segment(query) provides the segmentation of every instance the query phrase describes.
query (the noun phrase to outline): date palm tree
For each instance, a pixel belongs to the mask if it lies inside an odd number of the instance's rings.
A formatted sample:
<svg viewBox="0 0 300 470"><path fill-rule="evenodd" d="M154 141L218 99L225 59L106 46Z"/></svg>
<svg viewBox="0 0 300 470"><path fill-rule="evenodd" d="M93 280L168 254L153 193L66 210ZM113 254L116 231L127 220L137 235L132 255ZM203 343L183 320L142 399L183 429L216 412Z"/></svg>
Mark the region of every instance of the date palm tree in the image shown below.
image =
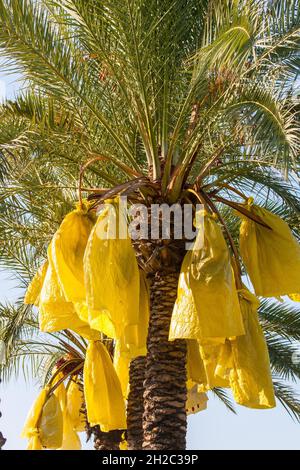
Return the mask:
<svg viewBox="0 0 300 470"><path fill-rule="evenodd" d="M5 265L16 271L25 284L41 258L56 228L76 197L79 165L84 165L80 177L80 193L86 195L96 206L110 197L126 193L130 202L179 204L201 201L218 215L230 249L239 265L241 260L236 246L238 222L234 210L241 195L254 195L260 203L285 216L299 238L299 196L297 186L299 143L298 103L299 37L299 1L216 0L125 0L64 0L60 1L0 0L0 47L7 68L21 72L24 79L23 91L17 99L2 106L0 140L2 156L1 256ZM172 240L140 240L134 243L139 266L147 273L151 287L151 306L147 358L137 358L131 365L131 390L128 401L128 435L130 448L161 449L184 449L186 433L186 344L184 340L168 341L169 324L177 292L178 277L185 252L182 241ZM266 300L261 306L261 319L266 330L274 373L282 378L299 377L299 366L291 362L290 357L299 338L299 322L297 310ZM288 387L277 380L275 386L278 398L298 417L299 403Z"/></svg>

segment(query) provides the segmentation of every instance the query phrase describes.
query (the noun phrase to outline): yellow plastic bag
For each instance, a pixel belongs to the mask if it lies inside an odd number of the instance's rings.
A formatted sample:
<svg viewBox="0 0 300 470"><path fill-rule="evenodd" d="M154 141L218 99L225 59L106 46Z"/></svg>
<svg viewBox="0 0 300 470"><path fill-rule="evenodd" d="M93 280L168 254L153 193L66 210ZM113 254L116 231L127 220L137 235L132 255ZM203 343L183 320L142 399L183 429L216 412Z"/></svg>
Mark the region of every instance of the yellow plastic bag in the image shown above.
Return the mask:
<svg viewBox="0 0 300 470"><path fill-rule="evenodd" d="M67 302L60 286L58 280L53 263L52 257L51 242L48 249L48 259L49 263L40 295L39 308L39 323L41 331L52 332L67 329L71 329L87 339L98 339L99 335L97 331L93 331L88 324L82 321L76 313L73 303Z"/></svg>
<svg viewBox="0 0 300 470"><path fill-rule="evenodd" d="M67 393L64 383L62 382L53 392L58 400L62 413L63 423L62 442L58 450L81 450L81 443L76 431L74 427L73 421L69 413L70 406L68 406L68 401L70 400L69 389ZM62 372L61 372L56 375L52 381L52 387L65 377Z"/></svg>
<svg viewBox="0 0 300 470"><path fill-rule="evenodd" d="M150 312L150 295L149 288L145 273L140 270L140 281L139 304L139 312L138 323L135 325L129 325L125 328L123 341L128 347L130 351L131 358L142 356L146 355L147 351L147 338L149 322Z"/></svg>
<svg viewBox="0 0 300 470"><path fill-rule="evenodd" d="M259 304L258 299L245 288L240 291L240 298L241 308L244 320L246 334L237 338L231 342L233 368L231 370L229 376L230 384L235 401L241 405L251 408L272 408L276 406L271 374L269 356L264 334L258 320L257 309Z"/></svg>
<svg viewBox="0 0 300 470"><path fill-rule="evenodd" d="M101 430L105 432L113 430L126 428L125 403L122 394L121 385L108 352L104 345L99 341L91 341L88 345L84 367L84 390L88 421L91 426L100 425Z"/></svg>
<svg viewBox="0 0 300 470"><path fill-rule="evenodd" d="M31 304L37 306L39 305L40 294L46 274L48 267L48 261L46 261L46 262L42 264L33 278L27 289L24 299L24 303L27 304Z"/></svg>
<svg viewBox="0 0 300 470"><path fill-rule="evenodd" d="M276 297L300 292L300 245L292 234L287 223L279 217L264 209L253 204L253 199L249 198L247 208L253 214L260 217L261 220L271 228L269 229L254 221L238 213L237 213L242 219L240 230L240 251L246 268L255 291L256 295L266 297Z"/></svg>
<svg viewBox="0 0 300 470"><path fill-rule="evenodd" d="M129 349L122 345L121 340L116 340L115 344L113 364L121 385L122 392L124 399L127 399L128 394L129 390L129 372L130 362L132 358Z"/></svg>
<svg viewBox="0 0 300 470"><path fill-rule="evenodd" d="M58 450L80 450L81 448L81 442L79 437L76 431L74 430L72 421L68 413L67 409L65 409L63 413L63 437L61 446Z"/></svg>
<svg viewBox="0 0 300 470"><path fill-rule="evenodd" d="M40 440L38 433L37 431L37 434L29 439L28 446L27 445L27 450L41 450L43 449Z"/></svg>
<svg viewBox="0 0 300 470"><path fill-rule="evenodd" d="M202 359L206 376L206 384L199 384L198 390L202 392L212 389L216 387L229 388L230 386L228 376L229 371L227 365L227 356L225 362L224 360L223 351L224 345L218 341L215 342L210 342L204 343L199 345L201 359Z"/></svg>
<svg viewBox="0 0 300 470"><path fill-rule="evenodd" d="M194 384L200 384L207 385L207 380L204 366L203 361L200 354L200 350L198 342L195 340L187 340L187 380L188 388L194 387Z"/></svg>
<svg viewBox="0 0 300 470"><path fill-rule="evenodd" d="M206 409L207 407L207 403L208 399L206 394L202 392L199 392L196 384L192 388L187 391L186 411L188 415L197 413Z"/></svg>
<svg viewBox="0 0 300 470"><path fill-rule="evenodd" d="M139 310L138 304L139 294L139 271L134 251L128 233L125 214L117 201L110 204L105 204L92 231L87 244L84 259L85 280L87 295L87 304L89 311L89 321L91 328L107 333L103 330L103 313L110 319L115 328L115 339L120 338L128 325L138 324ZM120 238L122 230L125 238Z"/></svg>
<svg viewBox="0 0 300 470"><path fill-rule="evenodd" d="M289 297L292 301L296 302L300 302L300 294L290 294Z"/></svg>
<svg viewBox="0 0 300 470"><path fill-rule="evenodd" d="M85 420L83 412L82 412L84 401L83 391L81 390L77 379L72 379L67 390L66 402L67 404L67 409L72 425L73 429L78 432L83 432L85 429Z"/></svg>
<svg viewBox="0 0 300 470"><path fill-rule="evenodd" d="M32 406L28 414L24 425L22 430L21 437L23 438L27 438L36 437L38 428L38 423L42 413L43 408L46 402L49 392L49 387L44 387L41 391Z"/></svg>
<svg viewBox="0 0 300 470"><path fill-rule="evenodd" d="M244 334L244 330L230 257L229 251L220 228L213 216L203 211L204 220L203 229L199 231L193 249L187 252L182 265L179 279L177 299L173 310L170 328L169 341L178 338L194 339L198 340L207 339L232 337ZM203 244L201 242L203 236Z"/></svg>
<svg viewBox="0 0 300 470"><path fill-rule="evenodd" d="M94 224L94 216L88 212L88 205L84 204L82 210L78 207L66 216L53 238L51 245L51 254L56 273L66 301L71 302L84 302L86 297L84 282L83 261L84 254L88 239Z"/></svg>
<svg viewBox="0 0 300 470"><path fill-rule="evenodd" d="M43 407L40 419L38 424L39 434L41 444L44 448L51 449L58 449L62 445L63 433L63 418L62 411L60 406L59 401L55 394L52 394L47 400Z"/></svg>
<svg viewBox="0 0 300 470"><path fill-rule="evenodd" d="M81 303L75 303L74 306L79 318L84 322L90 324L88 325L93 325L94 331L98 331L98 336L100 336L99 332L101 332L110 338L117 338L115 327L111 319L108 316L106 311L102 312L93 310L88 308L86 302ZM90 338L93 339L99 339L97 338Z"/></svg>

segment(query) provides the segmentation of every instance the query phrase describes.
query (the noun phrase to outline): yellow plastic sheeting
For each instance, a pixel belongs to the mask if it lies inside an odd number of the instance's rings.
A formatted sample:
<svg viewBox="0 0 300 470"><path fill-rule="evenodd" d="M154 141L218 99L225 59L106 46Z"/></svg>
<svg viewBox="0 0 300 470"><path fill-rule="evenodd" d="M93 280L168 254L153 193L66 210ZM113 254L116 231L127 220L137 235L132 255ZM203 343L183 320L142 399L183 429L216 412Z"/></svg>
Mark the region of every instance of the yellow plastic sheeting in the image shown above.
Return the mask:
<svg viewBox="0 0 300 470"><path fill-rule="evenodd" d="M199 343L195 340L187 340L187 371L188 389L190 385L194 387L194 384L207 384L207 380L204 366L203 361L200 354Z"/></svg>
<svg viewBox="0 0 300 470"><path fill-rule="evenodd" d="M300 302L300 294L290 294L289 297L292 301L296 302Z"/></svg>
<svg viewBox="0 0 300 470"><path fill-rule="evenodd" d="M68 403L72 397L73 399L72 403L74 403L74 396L71 397L69 393L67 391L63 382L53 391L59 402L62 413L63 421L62 442L58 449L59 450L81 450L81 443L76 431L72 418L69 413L70 407ZM52 386L58 383L58 382L65 377L61 371L55 377L52 382Z"/></svg>
<svg viewBox="0 0 300 470"><path fill-rule="evenodd" d="M71 329L87 339L98 339L99 335L97 331L93 331L88 324L82 321L76 313L73 303L66 301L62 290L59 284L52 260L51 247L52 242L51 242L48 249L48 259L49 263L40 296L39 309L39 323L41 331L52 332L67 329Z"/></svg>
<svg viewBox="0 0 300 470"><path fill-rule="evenodd" d="M183 262L179 279L177 299L174 308L171 321L169 339L184 338L197 340L234 337L245 333L231 264L229 251L220 228L213 216L204 211L204 219L203 228L199 230L193 249L186 254Z"/></svg>
<svg viewBox="0 0 300 470"><path fill-rule="evenodd" d="M38 425L39 420L41 416L43 408L47 399L49 391L49 387L44 387L41 391L32 406L28 414L24 425L22 430L21 437L24 438L29 438L33 437L37 435Z"/></svg>
<svg viewBox="0 0 300 470"><path fill-rule="evenodd" d="M147 351L147 338L149 322L150 312L150 294L148 282L146 276L144 272L140 270L140 281L139 304L139 311L138 324L134 325L130 325L125 328L123 341L128 347L130 351L131 358L142 356L146 355Z"/></svg>
<svg viewBox="0 0 300 470"><path fill-rule="evenodd" d="M83 432L85 429L85 420L83 412L84 396L77 379L72 379L67 390L66 402L67 404L67 410L74 430L78 432Z"/></svg>
<svg viewBox="0 0 300 470"><path fill-rule="evenodd" d="M39 431L39 435L41 443L44 448L51 449L58 449L62 445L63 435L63 418L62 411L60 406L59 401L55 394L52 394L47 400L43 407L40 420L38 425Z"/></svg>
<svg viewBox="0 0 300 470"><path fill-rule="evenodd" d="M288 225L279 217L263 208L254 205L251 197L247 205L247 209L258 217L271 228L269 229L236 212L242 219L240 230L240 251L246 268L255 291L256 295L266 297L276 297L300 292L300 245L292 234Z"/></svg>
<svg viewBox="0 0 300 470"><path fill-rule="evenodd" d="M46 274L48 267L48 261L46 261L46 262L42 264L33 278L27 289L24 299L24 303L27 304L31 304L37 306L39 305L40 294Z"/></svg>
<svg viewBox="0 0 300 470"><path fill-rule="evenodd" d="M112 430L126 428L125 403L122 394L121 385L108 352L104 345L99 341L91 341L88 345L84 367L84 390L88 421L91 426L100 425L102 431L106 432Z"/></svg>
<svg viewBox="0 0 300 470"><path fill-rule="evenodd" d="M225 363L223 356L223 351L224 345L219 342L215 342L210 343L208 343L199 345L201 359L202 359L206 376L206 384L199 385L199 391L206 391L216 387L228 388L230 386L229 381L227 377L228 372L227 367L227 356ZM226 371L226 374L223 372Z"/></svg>
<svg viewBox="0 0 300 470"><path fill-rule="evenodd" d="M89 325L93 325L95 331L101 332L110 338L117 338L115 327L113 323L109 317L108 318L107 312L102 312L93 310L88 308L86 302L82 303L75 303L74 305L76 312L81 320L88 323Z"/></svg>
<svg viewBox="0 0 300 470"><path fill-rule="evenodd" d="M105 204L92 231L87 244L84 259L85 280L87 295L87 304L89 311L89 317L90 327L103 332L103 318L99 318L99 312L106 315L115 327L115 339L120 338L124 333L125 326L138 324L139 310L139 284L140 284L138 267L134 251L128 233L125 214L116 201L112 204ZM121 236L128 236L122 240Z"/></svg>
<svg viewBox="0 0 300 470"><path fill-rule="evenodd" d="M122 345L120 340L116 340L115 344L113 364L121 385L122 392L124 399L127 399L128 394L129 390L129 372L130 362L132 358L129 349Z"/></svg>
<svg viewBox="0 0 300 470"><path fill-rule="evenodd" d="M197 385L195 385L187 392L186 411L188 415L193 414L195 414L206 409L207 407L207 403L208 399L206 394L202 392L199 392L198 389Z"/></svg>
<svg viewBox="0 0 300 470"><path fill-rule="evenodd" d="M38 433L37 434L29 439L28 445L26 450L43 450Z"/></svg>
<svg viewBox="0 0 300 470"><path fill-rule="evenodd" d="M62 223L53 238L51 245L51 253L54 265L60 285L64 294L66 301L71 302L81 302L85 301L86 295L84 283L83 260L84 254L88 239L94 224L94 216L87 212L88 206L84 204L83 209L77 209L66 215Z"/></svg>
<svg viewBox="0 0 300 470"><path fill-rule="evenodd" d="M74 429L72 421L68 413L67 409L65 409L63 413L63 436L62 443L59 449L57 450L80 450L81 448L81 442L79 437L77 433Z"/></svg>
<svg viewBox="0 0 300 470"><path fill-rule="evenodd" d="M244 320L246 333L244 336L237 337L234 341L231 341L232 357L233 367L229 375L230 384L235 401L241 405L251 408L272 408L276 406L270 367L269 355L264 335L258 319L257 310L259 302L256 297L245 288L240 291L240 296L241 308Z"/></svg>

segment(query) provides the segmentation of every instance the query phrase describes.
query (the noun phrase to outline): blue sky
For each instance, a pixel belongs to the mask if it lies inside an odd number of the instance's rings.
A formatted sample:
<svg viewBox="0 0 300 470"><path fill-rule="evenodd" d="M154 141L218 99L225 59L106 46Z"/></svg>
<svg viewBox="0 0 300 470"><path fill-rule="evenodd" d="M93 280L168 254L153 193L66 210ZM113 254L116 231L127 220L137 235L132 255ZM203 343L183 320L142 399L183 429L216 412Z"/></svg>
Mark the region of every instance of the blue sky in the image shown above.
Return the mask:
<svg viewBox="0 0 300 470"><path fill-rule="evenodd" d="M236 408L238 415L229 412L220 401L209 394L208 409L190 417L188 421L188 435L187 440L189 449L300 449L300 424L294 423L280 404L273 410L252 410L238 406ZM1 400L0 407L2 414L0 421L0 430L7 439L6 450L26 448L26 442L19 437L28 410L38 392L38 383L34 379L26 383L22 377L17 380L13 380L8 384L0 384L0 396ZM13 302L16 298L17 294L14 283L9 277L9 272L0 272L0 302L7 300ZM6 92L6 96L12 98L18 87L14 76L3 76L0 63L0 95ZM92 448L89 443L85 448Z"/></svg>

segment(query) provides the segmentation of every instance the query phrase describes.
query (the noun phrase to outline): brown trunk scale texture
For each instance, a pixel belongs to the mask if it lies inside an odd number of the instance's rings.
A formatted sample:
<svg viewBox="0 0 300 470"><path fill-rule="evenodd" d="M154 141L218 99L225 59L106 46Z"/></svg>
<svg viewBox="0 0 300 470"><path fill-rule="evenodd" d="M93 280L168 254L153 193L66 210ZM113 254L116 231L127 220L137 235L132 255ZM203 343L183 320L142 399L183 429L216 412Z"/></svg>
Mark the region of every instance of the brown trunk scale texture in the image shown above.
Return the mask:
<svg viewBox="0 0 300 470"><path fill-rule="evenodd" d="M97 450L119 450L119 446L121 441L121 437L124 431L122 430L115 430L107 432L103 432L101 431L99 426L94 426L96 427L91 428L91 430L94 436L94 448Z"/></svg>
<svg viewBox="0 0 300 470"><path fill-rule="evenodd" d="M142 449L143 437L143 428L142 424L143 420L144 405L143 400L146 357L142 357L140 356L131 361L129 374L130 380L130 389L127 402L127 434L128 450L138 450Z"/></svg>
<svg viewBox="0 0 300 470"><path fill-rule="evenodd" d="M178 273L156 272L152 278L151 287L151 309L148 338L148 353L146 361L143 423L144 435L143 450L183 450L186 446L186 431L187 427L186 412L186 344L185 340L168 341L169 326L172 312L177 293Z"/></svg>

